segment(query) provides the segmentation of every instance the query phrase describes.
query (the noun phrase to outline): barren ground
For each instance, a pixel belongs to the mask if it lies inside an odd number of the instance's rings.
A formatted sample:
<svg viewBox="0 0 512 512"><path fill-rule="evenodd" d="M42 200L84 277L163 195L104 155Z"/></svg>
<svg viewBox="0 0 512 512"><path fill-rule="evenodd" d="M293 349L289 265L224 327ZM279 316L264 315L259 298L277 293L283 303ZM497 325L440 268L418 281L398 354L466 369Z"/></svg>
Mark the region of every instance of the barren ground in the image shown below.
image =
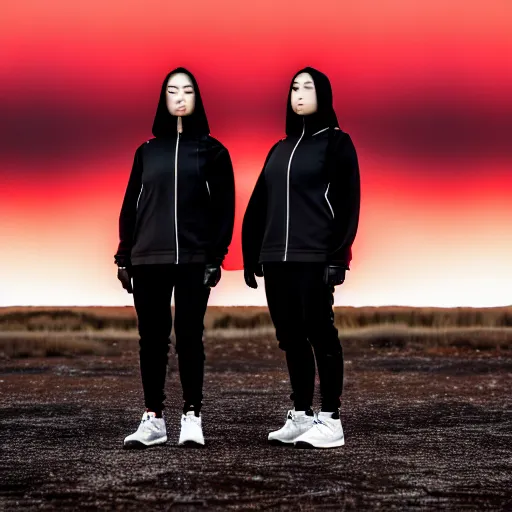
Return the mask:
<svg viewBox="0 0 512 512"><path fill-rule="evenodd" d="M509 352L449 352L437 354L385 349L346 352L346 374L342 416L347 444L340 449L320 451L267 446L266 433L282 425L288 406L288 382L282 355L269 340L208 340L203 423L207 446L202 449L177 448L181 399L175 359L171 359L167 388L166 418L169 440L166 445L142 451L122 450L122 439L136 428L143 410L137 355L132 352L118 357L97 357L0 360L0 510L235 510L252 509L289 510L512 510L512 357Z"/></svg>

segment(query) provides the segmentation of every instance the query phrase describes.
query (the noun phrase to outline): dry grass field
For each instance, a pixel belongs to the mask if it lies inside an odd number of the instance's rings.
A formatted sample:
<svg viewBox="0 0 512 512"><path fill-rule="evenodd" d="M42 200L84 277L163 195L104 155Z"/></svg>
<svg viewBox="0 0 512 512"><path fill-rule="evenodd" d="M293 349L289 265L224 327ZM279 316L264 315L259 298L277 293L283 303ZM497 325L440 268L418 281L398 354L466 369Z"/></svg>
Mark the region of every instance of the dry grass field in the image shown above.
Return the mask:
<svg viewBox="0 0 512 512"><path fill-rule="evenodd" d="M338 328L357 328L383 324L404 325L411 327L435 327L439 328L468 327L512 327L512 306L492 308L419 308L400 306L388 307L335 307L335 322ZM122 307L0 307L0 331L15 330L49 330L53 331L66 330L92 330L112 328L122 330L136 329L136 317L134 308L130 306ZM210 306L205 317L205 326L206 330L227 328L248 329L272 325L267 307L222 307Z"/></svg>
<svg viewBox="0 0 512 512"><path fill-rule="evenodd" d="M512 307L482 309L466 308L414 308L400 307L360 308L343 307L335 309L335 322L345 349L350 351L383 348L412 349L422 351L438 350L455 352L466 349L486 351L490 350L507 351L512 348ZM48 357L90 355L114 356L136 351L138 338L136 314L133 307L71 307L67 308L9 307L0 309L0 358ZM275 340L274 331L268 311L262 307L210 307L205 318L205 339L261 340L263 344L268 340Z"/></svg>

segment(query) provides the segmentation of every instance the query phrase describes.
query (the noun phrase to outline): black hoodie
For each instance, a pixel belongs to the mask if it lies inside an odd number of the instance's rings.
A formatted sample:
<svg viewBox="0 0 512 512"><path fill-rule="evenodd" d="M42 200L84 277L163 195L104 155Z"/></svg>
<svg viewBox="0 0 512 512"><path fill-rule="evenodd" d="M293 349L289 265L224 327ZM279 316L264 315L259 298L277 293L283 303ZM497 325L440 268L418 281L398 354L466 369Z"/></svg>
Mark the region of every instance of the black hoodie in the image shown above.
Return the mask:
<svg viewBox="0 0 512 512"><path fill-rule="evenodd" d="M169 73L164 79L152 130L155 137L141 145L136 152L119 219L120 242L114 261L121 266L164 263L222 263L231 241L234 221L234 177L230 156L226 148L218 141L209 135L209 127L198 86L192 74L184 68L177 68ZM195 107L192 114L182 117L182 133L178 133L177 127L178 117L169 114L166 103L167 81L171 75L179 72L187 74L193 83L195 92Z"/></svg>
<svg viewBox="0 0 512 512"><path fill-rule="evenodd" d="M245 213L242 230L242 248L245 268L252 268L258 263L282 261L305 262L323 262L342 266L348 269L352 256L351 248L357 232L360 206L360 180L357 155L350 136L339 128L332 102L332 90L328 77L311 67L306 67L295 74L291 82L287 102L286 127L286 137L275 144L268 154ZM292 111L291 100L292 83L298 74L308 72L313 78L317 96L317 111L310 115L301 116Z"/></svg>

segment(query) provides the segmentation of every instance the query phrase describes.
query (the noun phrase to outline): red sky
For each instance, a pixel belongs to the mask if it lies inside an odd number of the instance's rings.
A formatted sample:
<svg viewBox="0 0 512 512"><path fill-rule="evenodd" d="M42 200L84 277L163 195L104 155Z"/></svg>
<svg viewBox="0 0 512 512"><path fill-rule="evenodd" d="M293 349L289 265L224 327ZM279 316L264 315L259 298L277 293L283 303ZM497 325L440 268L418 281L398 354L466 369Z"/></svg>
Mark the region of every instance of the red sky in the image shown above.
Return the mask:
<svg viewBox="0 0 512 512"><path fill-rule="evenodd" d="M292 74L308 64L328 74L333 87L335 107L341 127L350 134L358 151L362 183L362 212L352 267L345 284L336 291L336 304L371 305L490 306L512 304L512 66L511 3L503 1L323 1L258 1L250 8L238 1L180 3L164 1L93 2L17 2L3 8L0 24L0 149L3 164L0 168L0 305L132 304L132 298L119 287L113 266L119 210L136 147L150 136L161 81L169 70L181 65L191 69L199 82L213 136L228 147L234 164L237 189L237 220L226 268L240 268L240 223L251 191L270 146L283 135L287 90ZM262 286L256 291L246 288L240 271L225 271L221 283L213 290L211 304L266 304Z"/></svg>

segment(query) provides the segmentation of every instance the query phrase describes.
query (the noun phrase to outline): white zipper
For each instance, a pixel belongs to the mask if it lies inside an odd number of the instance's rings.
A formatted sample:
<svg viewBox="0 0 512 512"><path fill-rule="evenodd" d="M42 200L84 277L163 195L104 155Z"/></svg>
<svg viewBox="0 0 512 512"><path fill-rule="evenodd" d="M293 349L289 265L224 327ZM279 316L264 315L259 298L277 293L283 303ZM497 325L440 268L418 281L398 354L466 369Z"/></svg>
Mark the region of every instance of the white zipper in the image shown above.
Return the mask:
<svg viewBox="0 0 512 512"><path fill-rule="evenodd" d="M329 201L328 197L328 193L330 185L330 183L329 183L326 190L325 194L325 198L330 209L333 219L335 218L334 212L330 202Z"/></svg>
<svg viewBox="0 0 512 512"><path fill-rule="evenodd" d="M138 210L139 202L143 189L143 185L142 183L141 188L137 199L136 206L136 210Z"/></svg>
<svg viewBox="0 0 512 512"><path fill-rule="evenodd" d="M290 216L289 212L290 200L289 188L290 182L290 174L291 162L295 151L297 147L304 135L305 131L305 119L303 119L303 131L292 152L289 160L287 172L287 222L286 233L285 252L283 261L287 261L287 256L289 236L289 230Z"/></svg>
<svg viewBox="0 0 512 512"><path fill-rule="evenodd" d="M178 131L177 138L175 154L175 196L174 194L175 200L175 226L176 248L176 265L179 261L179 255L178 234L177 210L177 194L178 190L177 186L178 178L178 166L177 168L178 160L178 150L180 133Z"/></svg>
<svg viewBox="0 0 512 512"><path fill-rule="evenodd" d="M209 185L207 180L206 182L206 185L209 196L211 196Z"/></svg>

